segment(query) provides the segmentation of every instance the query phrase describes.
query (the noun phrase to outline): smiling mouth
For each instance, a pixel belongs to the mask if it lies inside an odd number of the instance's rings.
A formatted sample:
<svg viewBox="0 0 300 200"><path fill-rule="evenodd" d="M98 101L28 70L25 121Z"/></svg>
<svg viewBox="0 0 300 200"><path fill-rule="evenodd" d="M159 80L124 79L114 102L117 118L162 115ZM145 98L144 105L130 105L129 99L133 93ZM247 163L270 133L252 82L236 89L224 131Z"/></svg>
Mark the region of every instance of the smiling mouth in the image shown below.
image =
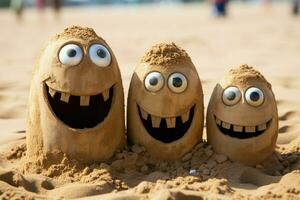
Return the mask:
<svg viewBox="0 0 300 200"><path fill-rule="evenodd" d="M157 140L158 140L164 143L170 143L179 139L183 137L191 125L193 119L195 106L194 106L186 112L180 116L171 117L167 118L163 118L156 116L150 114L144 110L139 106L138 107L137 105L140 118L145 128L150 135Z"/></svg>
<svg viewBox="0 0 300 200"><path fill-rule="evenodd" d="M51 88L45 83L45 87L47 94L47 98L50 106L53 112L63 123L72 128L77 129L92 128L96 126L101 123L105 119L109 112L111 107L113 95L113 86L99 94L90 96L78 96L72 95L68 93L57 91Z"/></svg>
<svg viewBox="0 0 300 200"><path fill-rule="evenodd" d="M215 116L214 115L215 122L219 129L222 133L231 137L242 139L246 139L259 136L260 135L266 131L269 127L271 123L272 119L265 123L255 126L247 126L235 125L221 120Z"/></svg>

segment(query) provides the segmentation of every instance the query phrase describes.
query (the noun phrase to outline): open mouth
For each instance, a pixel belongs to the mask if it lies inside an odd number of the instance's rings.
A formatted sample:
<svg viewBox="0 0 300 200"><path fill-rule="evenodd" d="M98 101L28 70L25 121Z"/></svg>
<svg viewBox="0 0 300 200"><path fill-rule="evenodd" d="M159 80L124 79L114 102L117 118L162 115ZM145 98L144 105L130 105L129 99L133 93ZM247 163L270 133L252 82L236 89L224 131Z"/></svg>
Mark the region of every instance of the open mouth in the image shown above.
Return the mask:
<svg viewBox="0 0 300 200"><path fill-rule="evenodd" d="M150 135L157 140L158 140L164 143L170 143L179 139L183 137L189 128L191 124L193 119L195 106L194 106L186 112L180 116L171 117L167 118L163 118L156 116L152 115L148 113L140 107L138 106L139 115L142 122L145 128Z"/></svg>
<svg viewBox="0 0 300 200"><path fill-rule="evenodd" d="M271 123L272 119L265 123L255 126L244 126L232 124L221 120L215 116L214 115L215 121L219 129L222 133L231 137L242 139L246 139L259 136L260 135L269 128L269 127Z"/></svg>
<svg viewBox="0 0 300 200"><path fill-rule="evenodd" d="M45 88L47 93L47 98L50 106L56 117L60 119L63 123L72 128L77 129L92 128L96 126L103 121L108 114L110 110L112 102L113 94L113 86L99 94L90 96L77 96L55 90L51 88L45 84Z"/></svg>

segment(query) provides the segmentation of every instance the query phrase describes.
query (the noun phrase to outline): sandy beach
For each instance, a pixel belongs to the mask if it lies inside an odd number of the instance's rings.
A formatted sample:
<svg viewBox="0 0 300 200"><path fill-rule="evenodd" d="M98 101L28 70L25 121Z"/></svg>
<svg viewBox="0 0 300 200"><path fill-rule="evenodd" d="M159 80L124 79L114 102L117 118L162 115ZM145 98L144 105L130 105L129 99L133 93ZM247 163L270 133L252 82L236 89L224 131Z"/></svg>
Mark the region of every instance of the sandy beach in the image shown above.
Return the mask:
<svg viewBox="0 0 300 200"><path fill-rule="evenodd" d="M146 6L136 7L110 7L64 8L57 20L50 9L42 14L33 9L25 10L22 21L17 21L9 10L0 10L0 129L0 199L69 199L74 198L105 199L300 199L300 79L299 60L300 44L299 39L300 33L299 18L291 17L289 5L284 3L275 4L267 10L257 4L231 4L229 18L217 19L211 16L211 7L207 4ZM206 110L213 89L216 84L229 69L244 64L252 66L259 70L271 84L276 97L279 116L279 133L275 152L268 160L254 167L248 167L231 161L225 156L216 154L208 143L200 143L180 160L172 163L152 161L143 147L135 146L117 152L113 158L107 162L84 166L63 155L58 156L58 160L52 165L45 164L42 168L36 168L29 163L24 164L26 132L25 128L29 89L33 67L41 49L48 38L70 25L79 25L94 28L97 34L104 38L113 50L120 66L126 101L130 81L134 68L148 49L155 44L161 42L174 42L187 51L196 67L204 89L204 106ZM206 131L204 127L204 141Z"/></svg>

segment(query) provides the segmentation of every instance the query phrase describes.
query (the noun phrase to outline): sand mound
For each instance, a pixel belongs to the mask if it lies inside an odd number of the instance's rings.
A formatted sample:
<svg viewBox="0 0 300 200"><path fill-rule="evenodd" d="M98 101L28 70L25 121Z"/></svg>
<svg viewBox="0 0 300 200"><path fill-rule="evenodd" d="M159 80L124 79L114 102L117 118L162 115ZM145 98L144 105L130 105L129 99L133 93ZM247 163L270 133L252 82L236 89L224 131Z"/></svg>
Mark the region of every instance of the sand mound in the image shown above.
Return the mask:
<svg viewBox="0 0 300 200"><path fill-rule="evenodd" d="M83 40L90 40L95 39L93 40L99 39L99 37L92 28L83 27L77 26L72 26L67 28L66 27L63 32L56 35L55 38L55 39L64 38L79 38Z"/></svg>
<svg viewBox="0 0 300 200"><path fill-rule="evenodd" d="M231 69L226 75L234 80L232 81L238 84L245 85L245 82L246 84L248 80L260 81L265 82L270 89L271 89L271 85L260 72L256 70L252 67L245 64L237 68Z"/></svg>
<svg viewBox="0 0 300 200"><path fill-rule="evenodd" d="M82 165L75 160L60 152L42 156L33 162L27 159L25 144L15 146L5 154L8 161L15 163L15 170L0 169L0 190L3 196L10 198L34 198L39 196L43 198L52 197L77 198L112 193L103 197L110 199L124 197L131 199L178 199L187 198L191 199L206 198L239 199L256 198L261 199L286 198L297 199L300 193L300 156L299 152L300 146L300 140L298 140L297 146L292 148L280 147L269 160L254 167L248 167L229 161L226 156L215 153L207 143L200 143L190 152L185 155L180 161L172 162L159 162L151 158L142 146L135 145L118 152L110 161L91 165ZM260 192L253 192L244 189L256 189Z"/></svg>
<svg viewBox="0 0 300 200"><path fill-rule="evenodd" d="M168 66L176 64L181 64L187 62L191 62L191 60L186 51L180 48L174 43L161 43L152 47L143 57L141 61L143 63L148 63L151 65L155 65Z"/></svg>

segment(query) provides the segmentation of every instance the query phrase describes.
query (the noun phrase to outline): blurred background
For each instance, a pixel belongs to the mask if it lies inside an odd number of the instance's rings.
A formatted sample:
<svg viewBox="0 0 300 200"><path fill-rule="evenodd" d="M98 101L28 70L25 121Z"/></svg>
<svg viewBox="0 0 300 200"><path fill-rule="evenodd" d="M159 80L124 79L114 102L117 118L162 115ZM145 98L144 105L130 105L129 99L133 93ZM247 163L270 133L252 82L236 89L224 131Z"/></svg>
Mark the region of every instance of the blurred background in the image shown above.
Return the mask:
<svg viewBox="0 0 300 200"><path fill-rule="evenodd" d="M0 0L0 119L12 119L19 118L23 119L26 115L26 108L32 69L41 49L50 37L70 25L88 26L94 28L97 33L106 40L113 50L118 60L122 75L125 93L126 96L130 80L135 66L146 51L158 42L174 42L187 51L196 66L203 84L206 107L213 88L216 83L228 69L246 64L256 67L272 83L278 102L289 102L284 104L283 112L290 109L298 109L299 105L292 102L299 102L298 96L300 85L299 77L300 57L300 20L298 16L299 0L245 0L241 1L223 0L91 0Z"/></svg>

